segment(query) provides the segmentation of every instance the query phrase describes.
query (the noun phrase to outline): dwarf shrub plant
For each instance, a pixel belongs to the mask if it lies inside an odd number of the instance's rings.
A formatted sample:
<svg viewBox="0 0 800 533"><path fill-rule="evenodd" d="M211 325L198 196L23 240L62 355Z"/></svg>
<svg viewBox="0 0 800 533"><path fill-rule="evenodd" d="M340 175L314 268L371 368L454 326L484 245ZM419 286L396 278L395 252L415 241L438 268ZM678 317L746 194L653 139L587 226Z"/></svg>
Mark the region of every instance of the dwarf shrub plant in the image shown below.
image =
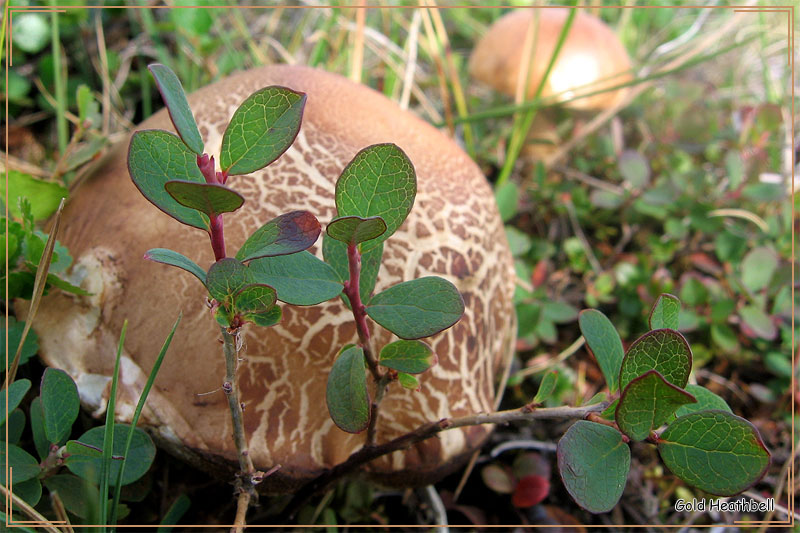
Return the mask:
<svg viewBox="0 0 800 533"><path fill-rule="evenodd" d="M599 513L610 511L622 495L630 466L630 442L646 441L656 446L665 465L684 482L712 495L731 496L746 490L763 476L770 462L770 456L756 428L749 422L733 414L724 400L706 388L688 383L692 364L691 348L683 335L677 331L681 303L674 295L662 294L651 309L649 320L651 330L634 341L625 353L619 336L608 318L598 310L583 310L579 317L580 329L605 378L611 396L616 398L603 413L575 423L561 438L557 447L558 468L565 486L576 502L589 511Z"/></svg>
<svg viewBox="0 0 800 533"><path fill-rule="evenodd" d="M242 522L253 488L265 475L256 471L248 454L235 370L239 334L244 323L270 327L281 322L280 302L296 305L315 305L340 295L353 314L359 337L359 343L330 348L335 354L327 385L327 403L331 418L341 430L357 433L367 430L367 445L375 444L378 410L386 388L393 380L408 388L418 388L417 375L429 369L437 360L430 346L419 340L453 326L464 313L464 301L454 285L440 277L428 277L399 283L373 296L385 241L400 227L413 207L416 191L416 177L412 163L400 148L392 144L379 144L362 149L345 168L334 186L337 216L328 224L323 242L324 262L307 251L322 233L319 221L309 211L293 211L270 220L250 235L234 256L229 256L225 243L223 215L241 208L245 199L227 184L230 176L252 173L272 163L291 146L300 128L307 95L282 87L266 87L249 96L235 112L223 135L218 171L214 157L208 155L181 85L174 73L162 64L150 66L178 135L162 130L136 131L131 140L128 160L130 177L144 196L161 210L182 223L207 232L216 260L207 270L175 251L161 248L149 249L144 258L183 269L196 277L208 290L209 304L223 336L227 370L223 389L228 396L240 461L238 526ZM371 342L367 317L401 338L376 351ZM370 395L365 367L373 378L375 393Z"/></svg>

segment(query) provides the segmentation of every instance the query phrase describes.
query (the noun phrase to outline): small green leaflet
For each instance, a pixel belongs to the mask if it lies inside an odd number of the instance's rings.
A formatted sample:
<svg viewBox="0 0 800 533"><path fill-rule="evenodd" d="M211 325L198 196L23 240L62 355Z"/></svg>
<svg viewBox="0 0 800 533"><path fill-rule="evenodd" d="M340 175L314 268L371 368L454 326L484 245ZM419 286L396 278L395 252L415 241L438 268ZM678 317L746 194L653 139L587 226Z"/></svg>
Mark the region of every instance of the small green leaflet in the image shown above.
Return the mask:
<svg viewBox="0 0 800 533"><path fill-rule="evenodd" d="M172 180L183 180L205 184L205 180L197 165L197 158L176 135L162 130L145 130L134 133L131 139L128 156L129 173L135 185L148 200L161 210L182 223L208 231L209 222L206 216L194 209L183 206L170 196L164 188L166 182Z"/></svg>
<svg viewBox="0 0 800 533"><path fill-rule="evenodd" d="M35 220L45 220L57 210L62 198L68 197L69 193L67 189L58 183L37 179L32 176L9 168L7 184L5 179L0 180L0 198L7 199L8 212L17 219L23 218L19 205L20 196L35 200L30 203L30 212Z"/></svg>
<svg viewBox="0 0 800 533"><path fill-rule="evenodd" d="M305 250L315 243L321 231L321 225L314 215L307 211L293 211L279 216L264 224L249 237L236 254L236 259L245 262L259 258L291 254Z"/></svg>
<svg viewBox="0 0 800 533"><path fill-rule="evenodd" d="M401 372L398 372L398 381L402 387L406 389L419 391L420 387L419 381L415 376Z"/></svg>
<svg viewBox="0 0 800 533"><path fill-rule="evenodd" d="M80 400L76 384L63 370L48 367L43 374L41 386L41 396L45 434L49 442L57 444L67 439L80 410Z"/></svg>
<svg viewBox="0 0 800 533"><path fill-rule="evenodd" d="M161 64L150 64L148 68L154 77L158 88L165 103L171 120L179 135L188 148L198 155L203 155L204 145L180 81L171 69Z"/></svg>
<svg viewBox="0 0 800 533"><path fill-rule="evenodd" d="M675 418L697 412L711 410L720 410L732 413L731 409L722 397L699 385L689 384L685 390L697 399L697 403L686 404L680 407L675 413Z"/></svg>
<svg viewBox="0 0 800 533"><path fill-rule="evenodd" d="M251 276L246 265L235 259L231 258L224 258L212 265L207 274L207 287L211 296L221 303L225 303L229 301L233 295L251 282Z"/></svg>
<svg viewBox="0 0 800 533"><path fill-rule="evenodd" d="M276 290L278 300L294 305L314 305L336 297L342 292L343 286L332 267L320 260L308 251L273 257L266 257L254 260L249 263L249 271L253 281L269 285Z"/></svg>
<svg viewBox="0 0 800 533"><path fill-rule="evenodd" d="M170 180L165 183L165 189L170 196L180 204L186 207L195 209L211 217L239 209L244 204L244 197L237 192L223 185L214 183L200 183L182 180Z"/></svg>
<svg viewBox="0 0 800 533"><path fill-rule="evenodd" d="M276 292L274 288L264 284L248 284L235 294L234 299L236 310L244 314L255 314L260 315L268 312L276 304Z"/></svg>
<svg viewBox="0 0 800 533"><path fill-rule="evenodd" d="M82 478L93 483L97 482L101 468L103 439L105 426L99 426L90 429L86 432L76 441L71 441L84 450L81 455L71 455L65 462L70 471ZM150 467L154 459L156 450L151 438L139 428L135 428L128 454L124 459L126 464L121 482L123 486L132 483L142 477ZM126 424L115 424L113 434L112 459L109 474L109 484L115 486L122 461L121 458L124 451L130 426ZM77 451L77 446L72 448ZM70 447L68 443L68 452Z"/></svg>
<svg viewBox="0 0 800 533"><path fill-rule="evenodd" d="M368 315L382 326L403 339L417 339L435 334L454 325L463 315L465 308L461 295L453 284L442 278L432 276L400 283L374 296L370 301L366 309Z"/></svg>
<svg viewBox="0 0 800 533"><path fill-rule="evenodd" d="M624 355L624 351L620 337L610 320L602 312L592 309L582 311L579 315L579 327L593 355L601 369L611 393L616 392L619 387L618 374Z"/></svg>
<svg viewBox="0 0 800 533"><path fill-rule="evenodd" d="M418 340L399 340L391 343L387 345L380 351L379 362L382 366L401 372L411 374L418 374L424 372L437 363L437 359L436 355L428 345Z"/></svg>
<svg viewBox="0 0 800 533"><path fill-rule="evenodd" d="M623 390L632 380L650 370L657 370L667 381L680 388L686 387L692 364L692 357L691 350L686 340L679 332L669 329L660 329L648 332L632 343L622 362L619 381Z"/></svg>
<svg viewBox="0 0 800 533"><path fill-rule="evenodd" d="M257 91L247 98L235 112L223 135L220 157L221 169L229 175L247 174L265 167L280 157L294 141L299 131L307 95L283 87L271 86Z"/></svg>
<svg viewBox="0 0 800 533"><path fill-rule="evenodd" d="M376 247L361 254L361 270L359 282L361 299L364 304L369 303L380 270L383 251L383 242ZM323 237L323 256L325 260L335 271L342 282L349 280L349 269L346 244L340 241L335 240L325 233ZM349 309L350 305L348 297L342 293L342 298Z"/></svg>
<svg viewBox="0 0 800 533"><path fill-rule="evenodd" d="M268 327L278 324L280 322L282 315L282 311L279 306L275 305L268 311L261 313L251 313L243 315L243 319L250 321L259 326Z"/></svg>
<svg viewBox="0 0 800 533"><path fill-rule="evenodd" d="M13 476L12 481L14 485L34 478L40 473L41 468L35 458L18 446L10 444L7 447L5 442L0 441L0 452L6 459L8 466L13 468ZM0 470L0 485L8 486L6 476L8 471L5 467Z"/></svg>
<svg viewBox="0 0 800 533"><path fill-rule="evenodd" d="M677 297L666 293L660 295L653 307L649 316L649 325L651 330L668 328L677 330L679 325L680 301Z"/></svg>
<svg viewBox="0 0 800 533"><path fill-rule="evenodd" d="M354 216L347 216L334 219L328 225L326 230L328 235L334 239L345 243L354 245L374 239L386 232L387 226L380 216L365 218Z"/></svg>
<svg viewBox="0 0 800 533"><path fill-rule="evenodd" d="M363 247L363 251L368 251L390 237L404 222L413 205L417 188L414 167L404 152L394 144L378 144L362 149L345 168L336 183L335 198L338 216L381 217L386 224L387 229L381 236L372 240Z"/></svg>
<svg viewBox="0 0 800 533"><path fill-rule="evenodd" d="M662 426L677 409L684 404L695 403L696 399L685 391L669 383L654 369L631 381L624 390L620 398L615 414L615 419L621 431L635 441L641 441L647 438L652 431Z"/></svg>
<svg viewBox="0 0 800 533"><path fill-rule="evenodd" d="M630 448L623 442L621 433L613 428L584 420L580 420L571 426L559 441L557 447L557 456L558 468L567 491L580 506L593 513L602 513L610 511L617 503L622 494L630 467Z"/></svg>
<svg viewBox="0 0 800 533"><path fill-rule="evenodd" d="M96 511L99 505L99 493L98 489L88 482L76 476L69 474L61 474L46 478L43 482L50 492L58 492L65 507L69 512L81 518L88 518L93 510Z"/></svg>
<svg viewBox="0 0 800 533"><path fill-rule="evenodd" d="M368 427L370 415L370 400L367 388L365 369L365 361L363 349L352 346L342 351L333 364L327 381L326 398L329 413L335 424L344 431L351 433L359 433Z"/></svg>
<svg viewBox="0 0 800 533"><path fill-rule="evenodd" d="M206 281L206 272L190 259L175 251L162 248L155 248L147 251L144 256L144 259L177 267L182 269L194 275L205 285Z"/></svg>
<svg viewBox="0 0 800 533"><path fill-rule="evenodd" d="M679 417L660 435L658 446L659 452L666 466L683 481L706 492L719 496L733 496L749 488L765 474L770 462L770 456L756 428L744 419L724 411L704 411Z"/></svg>
<svg viewBox="0 0 800 533"><path fill-rule="evenodd" d="M31 382L27 379L19 379L10 384L7 391L8 399L8 404L6 404L6 394L4 391L0 391L0 427L4 424L9 413L11 413L20 403L31 386Z"/></svg>
<svg viewBox="0 0 800 533"><path fill-rule="evenodd" d="M532 402L533 404L540 405L550 398L557 384L558 373L556 370L552 370L543 377L538 390Z"/></svg>

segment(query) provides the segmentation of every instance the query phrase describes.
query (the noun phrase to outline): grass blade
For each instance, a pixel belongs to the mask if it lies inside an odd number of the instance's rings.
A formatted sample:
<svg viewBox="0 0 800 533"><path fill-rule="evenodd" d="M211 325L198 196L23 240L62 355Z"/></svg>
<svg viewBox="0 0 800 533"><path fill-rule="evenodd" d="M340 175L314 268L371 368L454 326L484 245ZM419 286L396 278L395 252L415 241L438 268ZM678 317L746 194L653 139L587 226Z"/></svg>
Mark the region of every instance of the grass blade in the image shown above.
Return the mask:
<svg viewBox="0 0 800 533"><path fill-rule="evenodd" d="M117 350L111 388L106 415L103 444L103 459L101 465L100 480L100 523L104 525L108 523L108 510L109 476L112 457L114 431L115 413L115 404L117 389L119 378L119 369L122 351L125 339L128 321L125 319L121 332Z"/></svg>
<svg viewBox="0 0 800 533"><path fill-rule="evenodd" d="M158 528L157 533L170 533L173 528L172 526L177 524L177 523L189 509L191 504L191 499L183 492L172 504L163 518L160 523L161 527Z"/></svg>
<svg viewBox="0 0 800 533"><path fill-rule="evenodd" d="M176 330L182 318L182 314L179 314L154 363L136 407L134 414L132 418L131 425L122 454L123 459L118 473L113 503L111 508L110 525L116 525L117 513L117 508L119 503L121 491L121 482L126 465L127 458L137 423L145 403L173 337Z"/></svg>
<svg viewBox="0 0 800 533"><path fill-rule="evenodd" d="M5 389L14 381L24 344L31 327L43 294L47 281L47 277L56 241L58 231L64 206L65 199L62 199L54 216L54 220L51 231L44 248L34 280L34 284L32 294L31 301L25 325L15 356L11 365L7 370L6 379L2 389ZM8 318L8 312L6 309L6 322Z"/></svg>

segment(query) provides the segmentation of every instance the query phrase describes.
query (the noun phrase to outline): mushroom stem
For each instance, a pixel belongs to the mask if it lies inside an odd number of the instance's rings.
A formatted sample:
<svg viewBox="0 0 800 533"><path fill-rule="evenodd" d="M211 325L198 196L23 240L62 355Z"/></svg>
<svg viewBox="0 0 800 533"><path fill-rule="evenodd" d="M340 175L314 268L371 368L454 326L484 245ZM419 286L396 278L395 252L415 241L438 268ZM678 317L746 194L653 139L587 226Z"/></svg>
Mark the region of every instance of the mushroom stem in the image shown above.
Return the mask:
<svg viewBox="0 0 800 533"><path fill-rule="evenodd" d="M238 354L236 338L222 326L223 348L226 364L226 376L223 388L228 400L233 426L233 435L238 455L240 471L235 484L238 499L235 525L232 531L239 532L244 530L246 514L250 501L256 494L253 477L256 473L254 465L247 449L247 443L244 429L242 405L239 399L239 388L236 373Z"/></svg>

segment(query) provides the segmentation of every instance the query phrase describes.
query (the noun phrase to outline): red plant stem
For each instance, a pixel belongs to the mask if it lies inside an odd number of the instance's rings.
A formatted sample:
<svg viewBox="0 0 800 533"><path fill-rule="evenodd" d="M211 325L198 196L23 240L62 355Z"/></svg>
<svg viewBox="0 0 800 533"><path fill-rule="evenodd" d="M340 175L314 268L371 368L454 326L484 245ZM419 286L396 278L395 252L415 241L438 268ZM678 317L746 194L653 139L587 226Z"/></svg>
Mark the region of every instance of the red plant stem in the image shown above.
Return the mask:
<svg viewBox="0 0 800 533"><path fill-rule="evenodd" d="M211 243L215 256L215 261L218 261L226 257L226 251L223 224L223 215L212 215L210 218L210 227L209 232Z"/></svg>
<svg viewBox="0 0 800 533"><path fill-rule="evenodd" d="M215 261L218 261L226 257L226 251L224 233L223 218L221 214L219 215L210 215L210 221L209 234L213 251L215 255ZM227 175L223 172L216 172L215 160L213 156L209 157L206 153L197 157L197 164L207 183L212 184L222 184L227 180Z"/></svg>
<svg viewBox="0 0 800 533"><path fill-rule="evenodd" d="M344 292L350 302L353 315L355 320L361 346L364 352L370 370L376 382L380 381L382 375L370 347L370 335L366 318L367 318L366 309L361 300L360 295L360 280L361 256L356 244L348 244L347 250L350 276L349 281L345 283Z"/></svg>

